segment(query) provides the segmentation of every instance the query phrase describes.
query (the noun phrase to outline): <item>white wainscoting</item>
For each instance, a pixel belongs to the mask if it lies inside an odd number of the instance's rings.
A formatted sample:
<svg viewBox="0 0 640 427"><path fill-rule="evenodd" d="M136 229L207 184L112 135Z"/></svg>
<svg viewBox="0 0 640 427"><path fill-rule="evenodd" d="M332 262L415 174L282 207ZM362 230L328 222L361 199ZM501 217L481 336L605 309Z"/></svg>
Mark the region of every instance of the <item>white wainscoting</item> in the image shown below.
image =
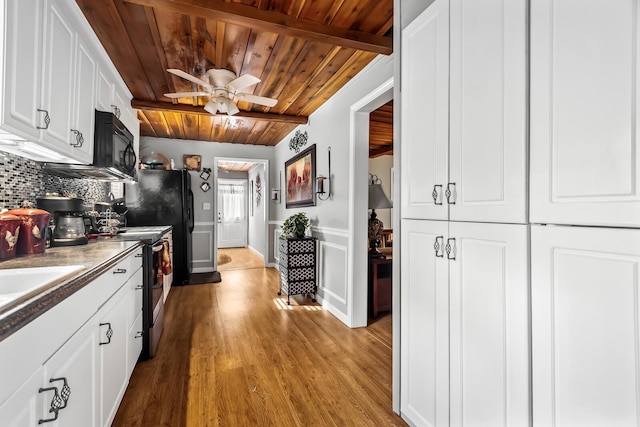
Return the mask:
<svg viewBox="0 0 640 427"><path fill-rule="evenodd" d="M344 323L348 324L348 307L349 291L347 270L348 260L348 249L346 245L340 245L319 240L318 281L318 298L324 307L337 317Z"/></svg>
<svg viewBox="0 0 640 427"><path fill-rule="evenodd" d="M214 271L214 267L213 240L214 236L213 229L214 223L204 222L198 222L194 224L194 230L192 234L192 240L193 260L192 258L193 273L197 273L210 272Z"/></svg>

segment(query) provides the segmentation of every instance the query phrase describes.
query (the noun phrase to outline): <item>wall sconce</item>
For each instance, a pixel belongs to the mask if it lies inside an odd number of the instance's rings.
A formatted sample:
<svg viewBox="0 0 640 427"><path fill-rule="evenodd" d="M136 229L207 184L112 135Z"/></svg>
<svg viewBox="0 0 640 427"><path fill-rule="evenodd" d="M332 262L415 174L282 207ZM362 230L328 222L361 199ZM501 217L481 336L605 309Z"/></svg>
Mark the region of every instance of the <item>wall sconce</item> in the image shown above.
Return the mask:
<svg viewBox="0 0 640 427"><path fill-rule="evenodd" d="M324 201L332 198L331 187L331 147L328 147L328 176L319 175L316 179L316 194L319 199ZM326 188L327 191L325 191L325 186Z"/></svg>

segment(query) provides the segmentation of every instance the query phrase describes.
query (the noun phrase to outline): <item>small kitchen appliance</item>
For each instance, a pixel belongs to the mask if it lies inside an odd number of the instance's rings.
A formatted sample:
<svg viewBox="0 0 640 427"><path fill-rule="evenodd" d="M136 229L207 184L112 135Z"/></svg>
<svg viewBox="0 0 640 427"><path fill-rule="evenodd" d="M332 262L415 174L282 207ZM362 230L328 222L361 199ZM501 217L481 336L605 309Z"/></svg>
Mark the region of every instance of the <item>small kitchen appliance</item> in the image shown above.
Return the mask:
<svg viewBox="0 0 640 427"><path fill-rule="evenodd" d="M57 194L48 194L43 197L37 199L37 206L53 214L49 225L51 236L51 246L71 246L87 244L88 240L86 233L82 199L75 197L64 197Z"/></svg>

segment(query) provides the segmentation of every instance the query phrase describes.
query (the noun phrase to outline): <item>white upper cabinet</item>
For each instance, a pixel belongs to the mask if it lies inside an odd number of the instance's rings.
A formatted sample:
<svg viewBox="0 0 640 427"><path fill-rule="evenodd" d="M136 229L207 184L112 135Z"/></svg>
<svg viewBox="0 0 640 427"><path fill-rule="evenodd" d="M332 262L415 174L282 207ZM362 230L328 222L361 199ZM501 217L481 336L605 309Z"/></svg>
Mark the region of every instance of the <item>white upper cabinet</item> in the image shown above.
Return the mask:
<svg viewBox="0 0 640 427"><path fill-rule="evenodd" d="M532 308L533 420L538 426L582 426L586 427L613 426L637 426L640 407L638 392L640 335L638 325L638 315L640 311L638 266L640 262L640 230L607 228L532 226L531 247L532 280L531 284Z"/></svg>
<svg viewBox="0 0 640 427"><path fill-rule="evenodd" d="M468 2L450 0L437 0L403 30L401 71L402 105L401 131L402 218L521 223L527 222L526 196L527 112L526 78L527 74L527 0L487 0Z"/></svg>
<svg viewBox="0 0 640 427"><path fill-rule="evenodd" d="M430 7L404 29L402 33L401 76L401 133L402 143L401 166L402 217L417 219L448 219L447 205L443 187L447 183L448 171L448 118L449 98L448 93L449 71L449 0L435 0Z"/></svg>
<svg viewBox="0 0 640 427"><path fill-rule="evenodd" d="M624 226L640 226L640 153L636 139L640 111L638 94L640 62L638 33L640 9L635 1L625 0L606 1L590 0L577 2L556 0L536 0L531 3L531 223L546 223Z"/></svg>
<svg viewBox="0 0 640 427"><path fill-rule="evenodd" d="M94 108L96 101L97 73L97 63L88 47L78 37L76 52L76 71L75 69L76 80L74 110L72 125L72 145L74 145L74 150L82 152L88 162L92 162L93 158L93 144L95 128L95 112Z"/></svg>
<svg viewBox="0 0 640 427"><path fill-rule="evenodd" d="M451 0L450 29L450 105L449 178L445 185L449 186L450 220L491 222L526 223L527 165L527 0L491 0L473 1Z"/></svg>
<svg viewBox="0 0 640 427"><path fill-rule="evenodd" d="M47 0L45 4L45 20L44 57L41 105L50 119L50 123L45 128L42 143L52 149L59 149L62 153L67 154L72 151L71 128L72 105L74 90L74 31L62 13L58 5L52 0Z"/></svg>
<svg viewBox="0 0 640 427"><path fill-rule="evenodd" d="M40 135L40 127L44 126L45 111L40 111L40 85L42 57L43 20L43 3L38 0L5 1L4 19L5 23L4 42L5 52L3 96L2 125L18 131L24 136L38 139Z"/></svg>
<svg viewBox="0 0 640 427"><path fill-rule="evenodd" d="M97 110L105 112L113 112L113 86L112 79L106 74L104 70L100 69L98 73L96 107Z"/></svg>

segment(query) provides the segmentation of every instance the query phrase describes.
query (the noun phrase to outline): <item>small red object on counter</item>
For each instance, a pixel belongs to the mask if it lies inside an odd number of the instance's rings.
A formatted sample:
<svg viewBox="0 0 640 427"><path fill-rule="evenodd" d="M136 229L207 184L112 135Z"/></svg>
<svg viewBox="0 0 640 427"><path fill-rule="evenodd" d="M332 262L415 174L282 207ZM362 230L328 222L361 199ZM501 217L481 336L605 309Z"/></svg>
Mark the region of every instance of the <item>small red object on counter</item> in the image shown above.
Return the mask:
<svg viewBox="0 0 640 427"><path fill-rule="evenodd" d="M17 254L33 254L44 253L46 246L46 234L51 216L49 212L35 208L22 208L7 211L6 214L13 215L20 218L21 222L17 248Z"/></svg>
<svg viewBox="0 0 640 427"><path fill-rule="evenodd" d="M14 258L17 253L17 245L19 238L21 219L17 216L5 213L0 213L0 260Z"/></svg>

